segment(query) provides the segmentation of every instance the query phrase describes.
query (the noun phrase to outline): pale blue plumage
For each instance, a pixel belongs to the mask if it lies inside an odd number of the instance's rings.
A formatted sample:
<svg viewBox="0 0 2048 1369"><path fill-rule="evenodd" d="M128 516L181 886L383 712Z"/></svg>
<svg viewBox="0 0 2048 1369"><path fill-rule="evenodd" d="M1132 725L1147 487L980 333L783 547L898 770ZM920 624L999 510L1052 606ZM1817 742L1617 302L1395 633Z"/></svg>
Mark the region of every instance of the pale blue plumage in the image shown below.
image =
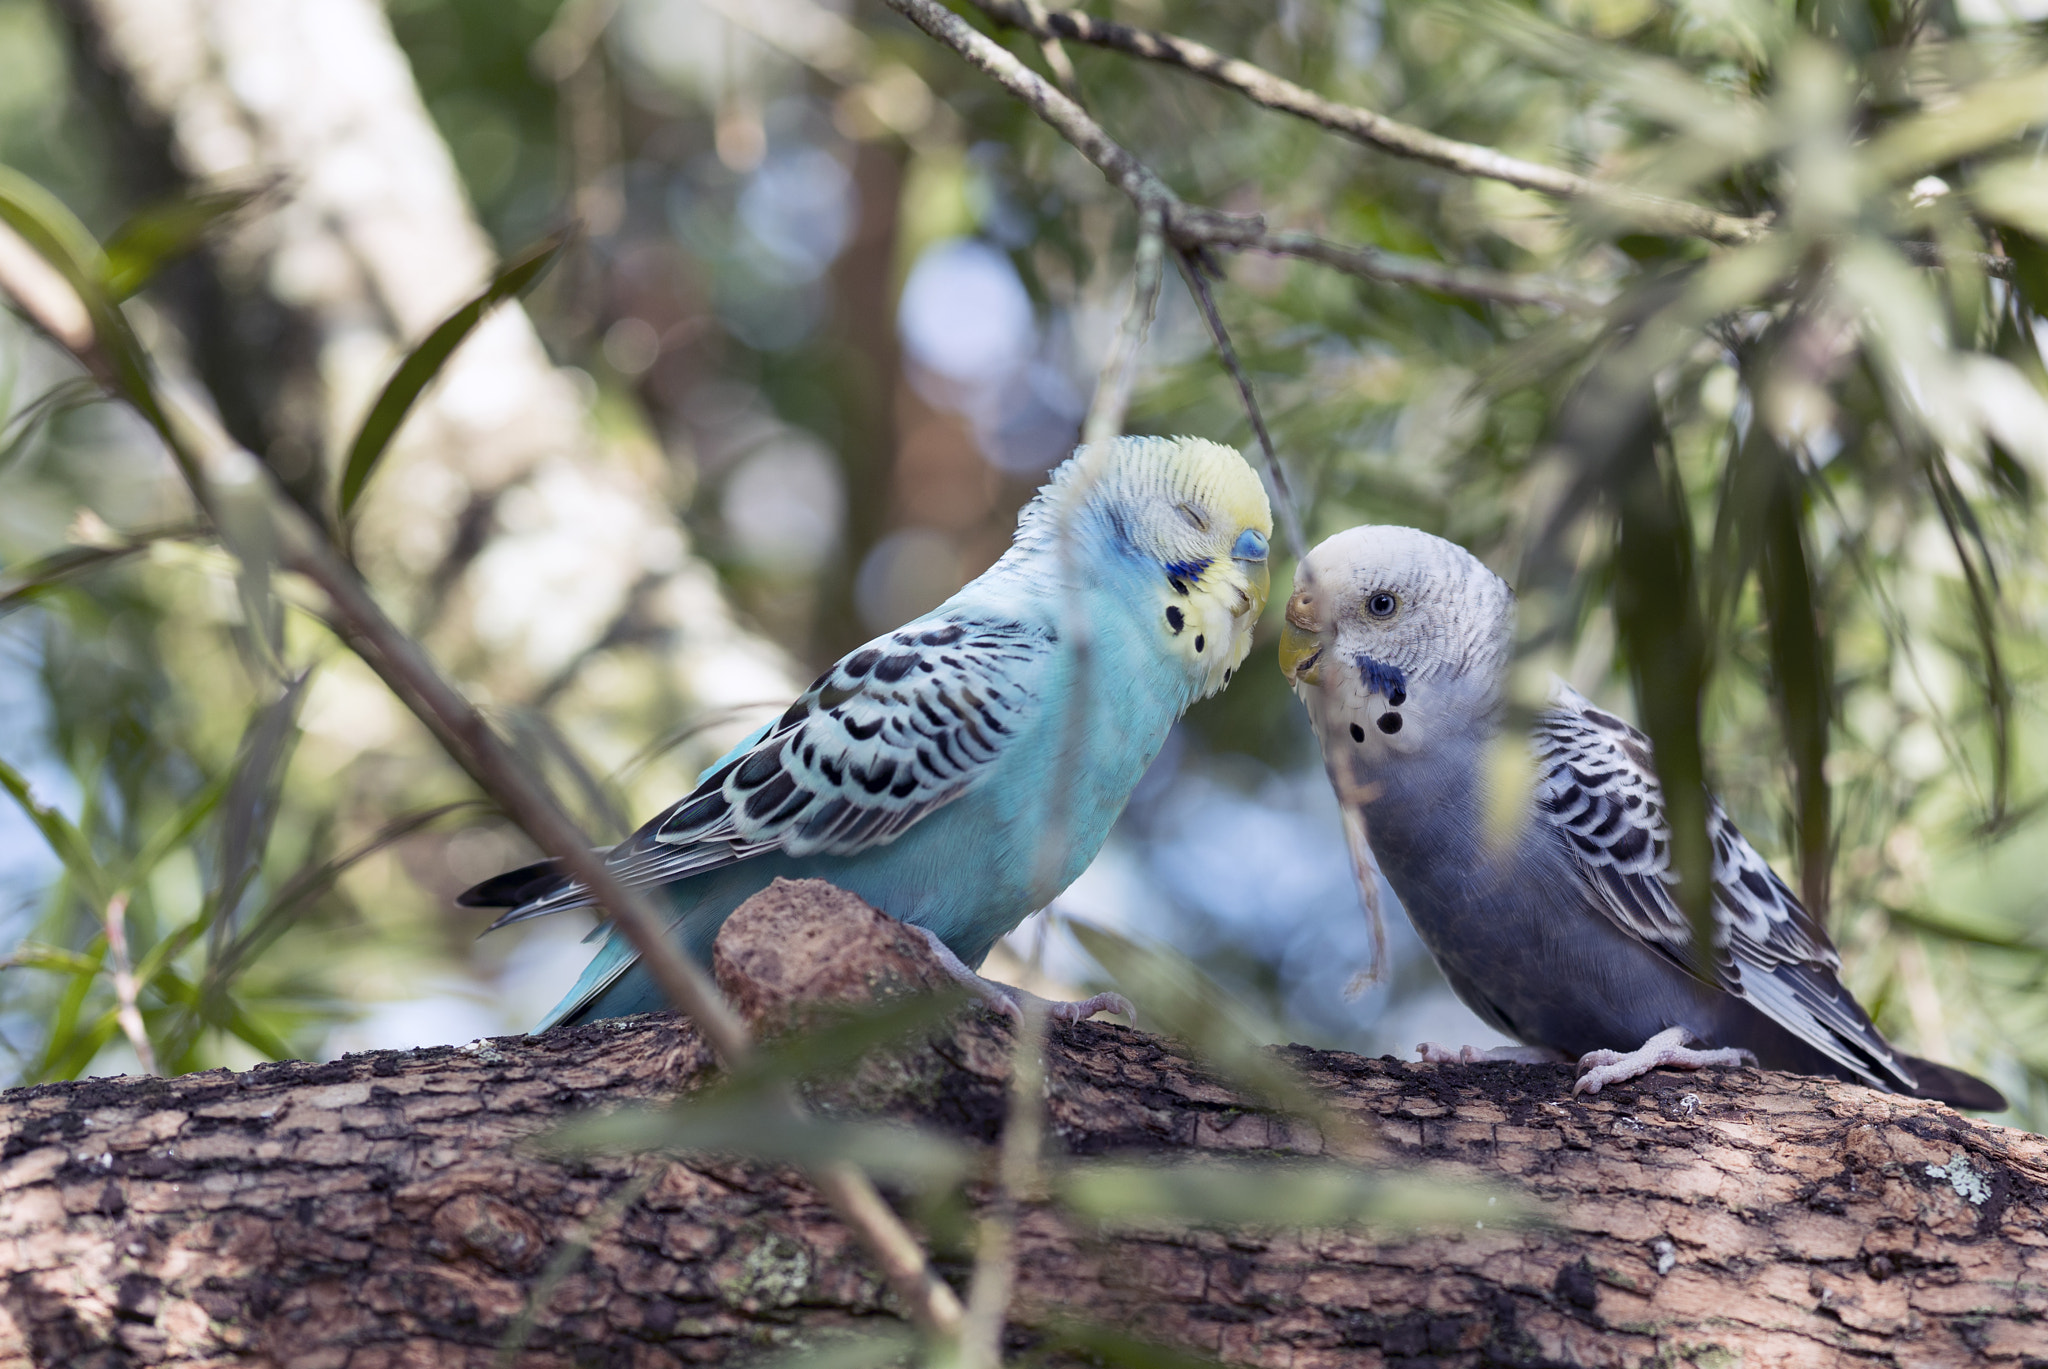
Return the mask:
<svg viewBox="0 0 2048 1369"><path fill-rule="evenodd" d="M1233 450L1189 439L1122 439L1102 454L1078 453L1023 515L1015 544L998 564L927 616L868 644L829 669L780 720L754 734L707 772L697 790L612 851L609 862L626 882L653 889L673 912L677 942L702 962L727 914L777 876L823 878L936 935L967 965L977 964L998 939L1068 884L1089 864L1172 724L1194 700L1222 686L1243 658L1264 597L1269 510L1256 477ZM663 1006L622 937L610 934L575 987L540 1026L632 1013ZM500 924L587 903L581 889L542 865L487 881L462 897L468 905L510 908Z"/></svg>

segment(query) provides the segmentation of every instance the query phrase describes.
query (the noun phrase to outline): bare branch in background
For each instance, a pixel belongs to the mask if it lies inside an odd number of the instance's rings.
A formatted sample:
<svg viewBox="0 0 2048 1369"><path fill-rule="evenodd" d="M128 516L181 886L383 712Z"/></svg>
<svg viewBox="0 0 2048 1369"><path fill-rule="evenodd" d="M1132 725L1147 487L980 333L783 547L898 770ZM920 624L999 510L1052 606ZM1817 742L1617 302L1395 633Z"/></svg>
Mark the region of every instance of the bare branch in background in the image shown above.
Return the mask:
<svg viewBox="0 0 2048 1369"><path fill-rule="evenodd" d="M985 14L1041 38L1067 38L1188 70L1275 111L1290 113L1381 151L1466 175L1496 180L1558 199L1588 201L1625 216L1645 229L1732 243L1746 242L1764 231L1766 224L1662 197L1645 194L1557 168L1508 155L1490 147L1448 139L1363 108L1332 101L1244 60L1227 57L1200 43L1067 10L1045 12L1020 0L971 0Z"/></svg>
<svg viewBox="0 0 2048 1369"><path fill-rule="evenodd" d="M1011 1055L1008 1106L999 1146L997 1182L993 1198L978 1224L975 1266L961 1338L961 1362L965 1369L1002 1369L1002 1341L1017 1282L1017 1227L1021 1205L1041 1196L1044 1185L1041 1162L1044 1139L1046 1069L1044 1004L1034 999L1025 1002L1016 1029Z"/></svg>
<svg viewBox="0 0 2048 1369"><path fill-rule="evenodd" d="M1247 416L1257 438L1274 488L1276 510L1292 555L1299 561L1308 550L1303 523L1249 378L1241 364L1214 301L1200 258L1183 252L1179 259L1181 270L1209 328L1219 358L1235 384Z"/></svg>
<svg viewBox="0 0 2048 1369"><path fill-rule="evenodd" d="M1181 252L1215 246L1309 259L1363 278L1432 289L1463 298L1510 304L1528 303L1563 310L1597 307L1598 300L1558 282L1395 257L1366 246L1348 247L1302 233L1270 233L1260 217L1229 214L1182 200L1145 163L1115 141L1075 101L1045 81L1013 55L934 0L887 0L888 4L1021 99L1092 163L1142 211L1157 212L1166 241Z"/></svg>
<svg viewBox="0 0 2048 1369"><path fill-rule="evenodd" d="M159 1073L155 1055L139 1007L139 986L129 951L125 917L130 894L123 891L114 895L103 912L109 959L112 963L112 984L116 998L116 1022L134 1050L145 1072L153 1075Z"/></svg>
<svg viewBox="0 0 2048 1369"><path fill-rule="evenodd" d="M1428 290L1455 297L1512 305L1533 305L1564 312L1585 312L1598 309L1607 301L1571 281L1455 265L1392 253L1374 247L1339 244L1305 232L1264 232L1240 244L1217 239L1214 245L1309 260L1367 280Z"/></svg>
<svg viewBox="0 0 2048 1369"><path fill-rule="evenodd" d="M1164 242L1158 213L1147 212L1133 261L1132 297L1101 370L1083 428L1083 445L1093 446L1113 440L1121 434L1135 378L1137 360L1155 317L1163 273Z"/></svg>

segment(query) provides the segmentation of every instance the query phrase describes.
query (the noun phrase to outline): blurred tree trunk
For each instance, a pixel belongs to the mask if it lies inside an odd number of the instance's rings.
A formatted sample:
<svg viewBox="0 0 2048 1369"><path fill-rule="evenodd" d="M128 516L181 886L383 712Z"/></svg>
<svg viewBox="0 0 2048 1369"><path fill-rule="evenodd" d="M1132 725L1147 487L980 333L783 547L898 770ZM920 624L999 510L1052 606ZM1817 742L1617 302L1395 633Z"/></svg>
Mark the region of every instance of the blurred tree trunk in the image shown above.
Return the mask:
<svg viewBox="0 0 2048 1369"><path fill-rule="evenodd" d="M830 661L871 636L856 607L856 577L863 559L891 525L891 475L898 443L894 401L902 375L895 309L899 214L906 150L895 138L855 143L853 175L859 213L854 234L833 268L835 326L846 342L834 380L846 429L841 445L847 489L839 572L822 576L813 648L816 657Z"/></svg>
<svg viewBox="0 0 2048 1369"><path fill-rule="evenodd" d="M190 1076L48 1085L0 1096L0 1364L487 1365L508 1335L523 1335L525 1365L723 1362L799 1335L875 1327L888 1308L881 1282L810 1187L788 1170L736 1161L539 1153L526 1142L573 1111L664 1098L707 1077L711 1059L695 1032L666 1016L468 1045ZM1010 1347L1021 1351L1051 1317L1090 1319L1246 1364L1958 1364L2038 1358L2048 1301L2048 1141L1922 1103L1833 1082L1750 1070L1657 1074L1590 1099L1571 1099L1566 1067L1427 1066L1291 1047L1285 1054L1332 1106L1375 1125L1390 1158L1454 1179L1478 1173L1523 1190L1546 1206L1552 1224L1380 1240L1359 1232L1091 1233L1045 1205L1024 1212ZM1155 1036L1092 1022L1051 1032L1047 1100L1052 1152L1183 1158L1327 1153L1317 1130L1232 1095ZM789 984L915 982L920 970L881 918L864 941L801 925L811 907L772 890L735 915L720 945L721 984L744 1011L789 1001ZM1009 1029L977 1014L834 1094L838 1103L992 1143L1005 1118Z"/></svg>
<svg viewBox="0 0 2048 1369"><path fill-rule="evenodd" d="M303 502L317 507L333 484L337 457L399 356L488 280L496 260L379 5L363 0L68 0L81 45L120 93L144 145L195 190L276 180L276 191L216 244L213 280L163 294L189 357L237 435L265 456ZM479 328L414 411L366 496L356 543L362 564L395 610L420 625L431 648L503 703L575 693L578 667L607 650L626 670L607 679L604 694L676 721L696 709L786 699L797 679L781 653L735 621L711 569L693 554L669 499L666 463L652 443L601 437L575 377L551 364L523 308L508 303ZM745 728L712 729L705 744L723 746Z"/></svg>

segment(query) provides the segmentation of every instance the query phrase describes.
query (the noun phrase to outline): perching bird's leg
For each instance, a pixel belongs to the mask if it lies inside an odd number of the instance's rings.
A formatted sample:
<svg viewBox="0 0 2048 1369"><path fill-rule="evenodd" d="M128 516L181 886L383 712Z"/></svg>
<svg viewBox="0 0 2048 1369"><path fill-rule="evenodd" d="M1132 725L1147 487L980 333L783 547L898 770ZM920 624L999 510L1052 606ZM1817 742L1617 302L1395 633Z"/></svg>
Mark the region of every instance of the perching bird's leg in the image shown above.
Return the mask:
<svg viewBox="0 0 2048 1369"><path fill-rule="evenodd" d="M1021 1018L1023 1002L1036 997L1020 989L984 978L966 966L933 931L915 924L906 924L923 937L946 971L973 994L990 1011L1013 1018ZM1116 1013L1136 1023L1135 1007L1121 994L1108 991L1080 1001L1066 1002L1042 1000L1048 1020L1067 1022L1084 1021L1099 1012Z"/></svg>
<svg viewBox="0 0 2048 1369"><path fill-rule="evenodd" d="M1560 1052L1547 1047L1533 1046L1506 1046L1483 1049L1467 1045L1455 1050L1432 1042L1424 1042L1417 1046L1420 1063L1511 1063L1538 1064L1561 1063L1568 1058Z"/></svg>
<svg viewBox="0 0 2048 1369"><path fill-rule="evenodd" d="M1734 1048L1695 1050L1685 1046L1693 1035L1683 1027L1671 1027L1654 1035L1635 1051L1624 1053L1611 1050L1595 1050L1580 1057L1578 1064L1580 1075L1572 1090L1574 1094L1599 1092L1605 1085L1631 1079L1660 1066L1693 1069L1758 1064L1756 1056L1746 1049Z"/></svg>

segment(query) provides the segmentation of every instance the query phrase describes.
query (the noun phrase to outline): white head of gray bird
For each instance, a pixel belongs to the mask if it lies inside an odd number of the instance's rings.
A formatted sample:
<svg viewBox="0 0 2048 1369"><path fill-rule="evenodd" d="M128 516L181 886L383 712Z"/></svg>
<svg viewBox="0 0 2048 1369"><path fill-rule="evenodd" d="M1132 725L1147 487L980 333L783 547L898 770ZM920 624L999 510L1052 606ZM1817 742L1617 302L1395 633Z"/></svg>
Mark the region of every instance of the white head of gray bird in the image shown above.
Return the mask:
<svg viewBox="0 0 2048 1369"><path fill-rule="evenodd" d="M1515 598L1507 584L1461 547L1409 527L1361 525L1326 539L1302 560L1285 614L1279 663L1322 734L1331 725L1347 733L1353 753L1368 763L1425 753L1447 742L1473 740L1496 724L1503 679L1513 645Z"/></svg>

